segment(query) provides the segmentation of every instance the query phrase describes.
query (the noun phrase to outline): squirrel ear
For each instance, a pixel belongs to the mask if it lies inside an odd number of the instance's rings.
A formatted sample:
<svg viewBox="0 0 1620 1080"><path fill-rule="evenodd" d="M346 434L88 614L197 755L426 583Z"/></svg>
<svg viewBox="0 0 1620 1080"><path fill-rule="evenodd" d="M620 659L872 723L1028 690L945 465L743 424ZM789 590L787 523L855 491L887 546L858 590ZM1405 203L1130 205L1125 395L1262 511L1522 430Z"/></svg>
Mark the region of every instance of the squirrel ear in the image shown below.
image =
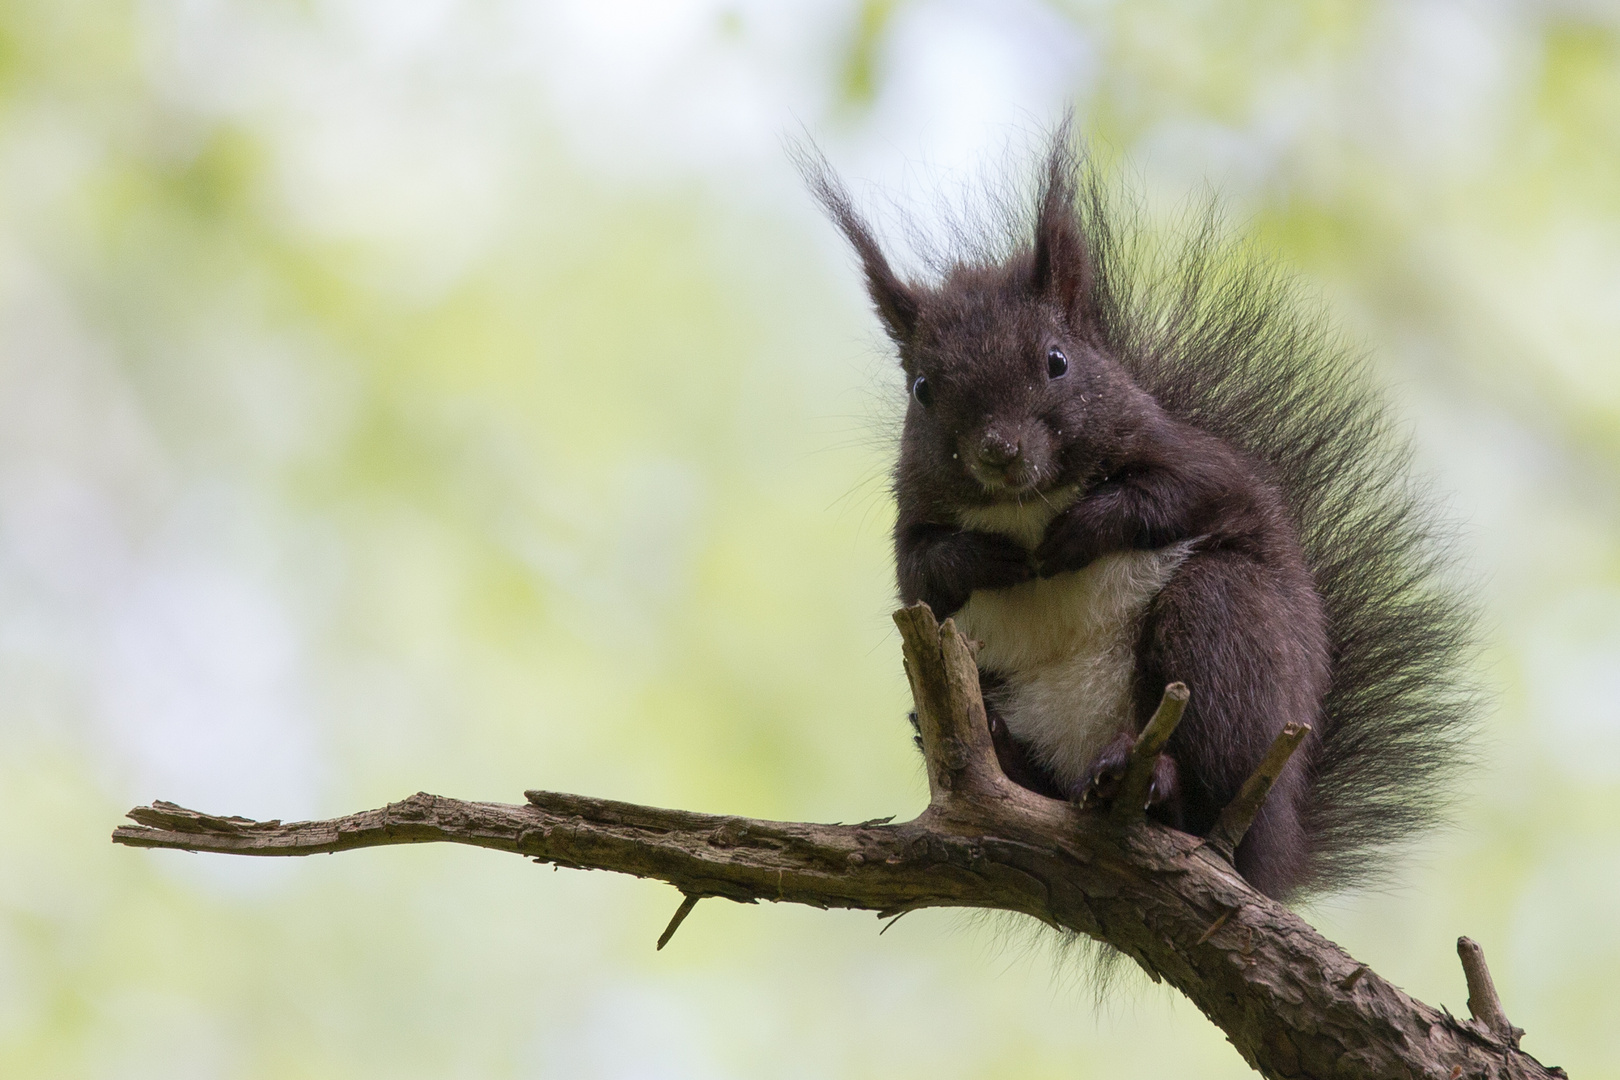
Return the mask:
<svg viewBox="0 0 1620 1080"><path fill-rule="evenodd" d="M866 279L868 292L889 336L900 346L911 340L915 332L920 305L916 290L903 282L895 275L872 232L855 211L847 192L818 151L799 145L789 148L811 190L860 257Z"/></svg>
<svg viewBox="0 0 1620 1080"><path fill-rule="evenodd" d="M1031 288L1035 295L1052 300L1068 318L1072 329L1079 331L1089 326L1093 320L1091 289L1094 275L1091 257L1076 207L1075 163L1069 140L1069 124L1066 119L1055 138L1049 155L1037 212L1032 263Z"/></svg>
<svg viewBox="0 0 1620 1080"><path fill-rule="evenodd" d="M866 278L868 292L889 336L899 346L911 341L916 329L920 305L916 292L895 275L881 249L868 229L845 207L842 214L834 210L835 220L860 257Z"/></svg>

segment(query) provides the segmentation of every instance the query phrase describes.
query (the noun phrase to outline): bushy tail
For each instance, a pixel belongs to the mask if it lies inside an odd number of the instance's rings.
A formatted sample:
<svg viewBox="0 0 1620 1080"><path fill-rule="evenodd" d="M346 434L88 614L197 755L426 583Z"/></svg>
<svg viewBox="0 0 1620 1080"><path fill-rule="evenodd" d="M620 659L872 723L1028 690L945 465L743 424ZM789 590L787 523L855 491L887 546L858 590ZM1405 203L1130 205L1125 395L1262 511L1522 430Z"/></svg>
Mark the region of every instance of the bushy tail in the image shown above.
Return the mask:
<svg viewBox="0 0 1620 1080"><path fill-rule="evenodd" d="M1077 173L1077 200L1096 261L1096 294L1110 348L1166 410L1234 444L1269 466L1288 501L1329 619L1332 665L1307 820L1314 856L1304 886L1312 891L1375 880L1390 863L1380 853L1439 821L1456 773L1467 764L1465 744L1480 698L1474 667L1476 609L1458 582L1452 527L1410 469L1411 449L1370 378L1364 358L1335 332L1320 305L1308 299L1294 280L1241 246L1224 239L1214 213L1208 213L1179 251L1165 254L1123 213L1094 174ZM1051 164L1074 168L1062 139Z"/></svg>

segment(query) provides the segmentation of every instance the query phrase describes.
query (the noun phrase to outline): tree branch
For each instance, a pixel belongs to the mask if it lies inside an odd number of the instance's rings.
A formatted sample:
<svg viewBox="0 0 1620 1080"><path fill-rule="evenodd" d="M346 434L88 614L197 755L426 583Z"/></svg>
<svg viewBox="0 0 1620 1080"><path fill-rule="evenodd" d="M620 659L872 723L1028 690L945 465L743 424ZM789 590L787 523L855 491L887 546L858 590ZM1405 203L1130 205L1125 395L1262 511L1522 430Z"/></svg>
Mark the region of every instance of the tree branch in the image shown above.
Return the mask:
<svg viewBox="0 0 1620 1080"><path fill-rule="evenodd" d="M1485 1026L1497 1036L1517 1047L1524 1032L1509 1022L1498 996L1480 946L1465 935L1457 940L1457 948L1464 971L1468 994L1467 1004L1472 1018Z"/></svg>
<svg viewBox="0 0 1620 1080"><path fill-rule="evenodd" d="M1107 942L1133 958L1151 977L1174 985L1223 1030L1250 1065L1269 1077L1556 1077L1492 1026L1464 1022L1415 1000L1327 941L1288 909L1251 889L1208 842L1146 821L1122 822L1029 792L1003 777L991 742L969 644L949 620L940 628L924 605L896 613L928 764L931 804L912 822L833 825L776 822L667 810L574 795L530 791L527 805L466 802L422 793L379 809L325 821L286 823L210 816L162 802L134 809L112 839L125 845L253 855L301 855L407 843L450 842L508 851L555 865L606 870L670 882L686 896L663 942L698 897L874 910L886 916L937 906L1005 909Z"/></svg>
<svg viewBox="0 0 1620 1080"><path fill-rule="evenodd" d="M657 940L654 951L661 951L673 937L675 933L702 897L690 894L683 894L683 901L674 914L666 928Z"/></svg>
<svg viewBox="0 0 1620 1080"><path fill-rule="evenodd" d="M1113 805L1113 815L1118 822L1125 823L1142 818L1145 812L1154 766L1159 755L1178 725L1189 697L1188 687L1177 681L1166 686L1160 703L1133 746L1128 764Z"/></svg>
<svg viewBox="0 0 1620 1080"><path fill-rule="evenodd" d="M1311 730L1310 725L1289 721L1276 737L1260 764L1245 782L1232 802L1223 809L1209 835L1208 839L1228 860L1232 858L1276 780L1297 748Z"/></svg>

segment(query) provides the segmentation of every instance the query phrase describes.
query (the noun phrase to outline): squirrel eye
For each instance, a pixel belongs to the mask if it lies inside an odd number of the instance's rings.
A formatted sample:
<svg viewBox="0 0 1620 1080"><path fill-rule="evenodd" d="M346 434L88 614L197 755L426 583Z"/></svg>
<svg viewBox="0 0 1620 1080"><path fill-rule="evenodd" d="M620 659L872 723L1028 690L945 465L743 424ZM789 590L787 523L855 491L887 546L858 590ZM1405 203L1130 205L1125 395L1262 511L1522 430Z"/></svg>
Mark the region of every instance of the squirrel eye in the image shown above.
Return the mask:
<svg viewBox="0 0 1620 1080"><path fill-rule="evenodd" d="M924 376L919 375L915 380L912 387L912 392L917 401L926 408L933 403L933 392Z"/></svg>
<svg viewBox="0 0 1620 1080"><path fill-rule="evenodd" d="M1049 378L1054 379L1064 376L1068 369L1068 359L1061 349L1051 348L1047 355Z"/></svg>

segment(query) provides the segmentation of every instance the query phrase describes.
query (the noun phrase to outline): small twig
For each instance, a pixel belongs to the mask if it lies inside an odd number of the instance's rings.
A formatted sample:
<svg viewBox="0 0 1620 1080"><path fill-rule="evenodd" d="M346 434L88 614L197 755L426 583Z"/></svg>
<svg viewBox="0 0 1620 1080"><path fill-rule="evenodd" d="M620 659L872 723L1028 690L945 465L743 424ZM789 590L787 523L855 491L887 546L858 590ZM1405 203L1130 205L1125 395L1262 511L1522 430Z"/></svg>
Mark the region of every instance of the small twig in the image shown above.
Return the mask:
<svg viewBox="0 0 1620 1080"><path fill-rule="evenodd" d="M1195 947L1203 945L1228 922L1232 915L1236 913L1237 908L1232 908L1225 911L1214 920L1195 943Z"/></svg>
<svg viewBox="0 0 1620 1080"><path fill-rule="evenodd" d="M883 926L880 930L879 937L884 934L903 917L916 909L912 908L906 908L891 916L887 917Z"/></svg>
<svg viewBox="0 0 1620 1080"><path fill-rule="evenodd" d="M1473 1019L1516 1048L1524 1032L1509 1022L1503 1009L1480 946L1464 935L1458 939L1457 948L1465 976L1468 993L1467 1004Z"/></svg>
<svg viewBox="0 0 1620 1080"><path fill-rule="evenodd" d="M1279 733L1259 765L1243 785L1238 794L1223 810L1208 837L1212 846L1230 861L1276 780L1297 748L1311 730L1309 725L1290 721Z"/></svg>
<svg viewBox="0 0 1620 1080"><path fill-rule="evenodd" d="M1176 681L1166 686L1160 703L1133 747L1130 760L1113 805L1113 814L1119 821L1141 818L1145 810L1154 764L1179 723L1189 697L1188 687Z"/></svg>
<svg viewBox="0 0 1620 1080"><path fill-rule="evenodd" d="M1369 970L1367 966L1363 964L1358 964L1352 972L1338 983L1339 987L1346 991L1353 989L1356 984Z"/></svg>
<svg viewBox="0 0 1620 1080"><path fill-rule="evenodd" d="M702 896L694 894L683 894L684 898L681 904L677 909L666 928L657 940L656 951L661 951L672 938L679 927L695 907Z"/></svg>

